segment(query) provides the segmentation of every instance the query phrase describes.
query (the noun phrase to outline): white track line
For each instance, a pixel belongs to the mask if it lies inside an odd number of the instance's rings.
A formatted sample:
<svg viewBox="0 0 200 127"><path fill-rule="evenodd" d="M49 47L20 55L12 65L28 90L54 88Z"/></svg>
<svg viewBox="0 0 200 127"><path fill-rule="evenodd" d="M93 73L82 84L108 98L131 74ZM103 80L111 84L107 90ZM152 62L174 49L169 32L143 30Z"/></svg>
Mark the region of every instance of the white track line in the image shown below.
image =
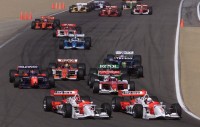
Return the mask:
<svg viewBox="0 0 200 127"><path fill-rule="evenodd" d="M0 45L0 50L2 48L11 42L23 33L27 30L29 30L27 29L31 27L27 26L24 31L21 32L16 34L16 35L12 37L8 40L4 42L4 43ZM64 10L66 11L63 11L51 14L48 16L54 16L68 11L69 10ZM89 3L93 1L94 0L91 0L86 3Z"/></svg>
<svg viewBox="0 0 200 127"><path fill-rule="evenodd" d="M180 87L179 74L179 39L180 27L180 23L181 15L182 7L184 0L181 0L181 2L179 6L178 19L177 27L176 32L175 48L174 61L175 76L175 80L176 94L178 102L184 111L188 114L194 118L198 120L200 120L200 118L191 112L189 110L185 105L183 101L183 99L181 95Z"/></svg>
<svg viewBox="0 0 200 127"><path fill-rule="evenodd" d="M200 1L197 6L197 13L198 19L200 22Z"/></svg>

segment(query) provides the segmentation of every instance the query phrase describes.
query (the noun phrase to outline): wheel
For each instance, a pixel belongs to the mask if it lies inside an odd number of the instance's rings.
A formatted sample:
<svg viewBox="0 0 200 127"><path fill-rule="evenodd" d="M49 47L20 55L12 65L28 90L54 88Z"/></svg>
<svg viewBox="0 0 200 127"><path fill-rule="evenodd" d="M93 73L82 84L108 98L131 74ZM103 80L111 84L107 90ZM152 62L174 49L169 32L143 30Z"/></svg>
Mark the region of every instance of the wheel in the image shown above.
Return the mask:
<svg viewBox="0 0 200 127"><path fill-rule="evenodd" d="M52 111L53 109L52 102L56 100L55 99L53 96L46 96L43 101L43 107L44 111Z"/></svg>
<svg viewBox="0 0 200 127"><path fill-rule="evenodd" d="M112 100L112 107L113 111L118 112L122 110L120 102L124 101L124 98L120 97L113 97Z"/></svg>
<svg viewBox="0 0 200 127"><path fill-rule="evenodd" d="M84 49L85 49L89 50L91 45L91 42L87 41L85 41L84 45Z"/></svg>
<svg viewBox="0 0 200 127"><path fill-rule="evenodd" d="M141 55L134 55L133 58L134 62L138 64L136 65L141 65L142 64L142 60Z"/></svg>
<svg viewBox="0 0 200 127"><path fill-rule="evenodd" d="M91 100L90 96L81 96L81 98L80 96L81 100L87 101L91 102Z"/></svg>
<svg viewBox="0 0 200 127"><path fill-rule="evenodd" d="M101 103L102 112L106 112L107 113L110 118L112 114L112 109L110 104L108 103L103 103L102 105Z"/></svg>
<svg viewBox="0 0 200 127"><path fill-rule="evenodd" d="M75 29L77 32L77 34L81 34L82 32L82 30L80 26L76 26L78 27L75 27Z"/></svg>
<svg viewBox="0 0 200 127"><path fill-rule="evenodd" d="M129 91L135 91L135 82L133 81L131 82L130 83Z"/></svg>
<svg viewBox="0 0 200 127"><path fill-rule="evenodd" d="M48 79L50 88L54 88L55 86L55 81L53 77L54 76L49 76L49 78Z"/></svg>
<svg viewBox="0 0 200 127"><path fill-rule="evenodd" d="M20 77L16 77L14 81L14 88L15 88L19 87L21 80L21 78Z"/></svg>
<svg viewBox="0 0 200 127"><path fill-rule="evenodd" d="M61 41L59 43L59 49L64 49L64 43L65 42Z"/></svg>
<svg viewBox="0 0 200 127"><path fill-rule="evenodd" d="M130 81L130 77L126 74L122 74L121 76L121 80L127 80L129 82Z"/></svg>
<svg viewBox="0 0 200 127"><path fill-rule="evenodd" d="M93 84L93 93L99 93L99 82L95 81Z"/></svg>
<svg viewBox="0 0 200 127"><path fill-rule="evenodd" d="M56 32L58 31L54 30L53 33L53 37L56 37Z"/></svg>
<svg viewBox="0 0 200 127"><path fill-rule="evenodd" d="M89 79L88 84L90 88L93 88L93 85L95 81L95 79L98 79L98 76L94 75L91 75Z"/></svg>
<svg viewBox="0 0 200 127"><path fill-rule="evenodd" d="M118 16L119 18L122 14L122 11L120 10L118 10L119 14L118 12Z"/></svg>
<svg viewBox="0 0 200 127"><path fill-rule="evenodd" d="M90 68L89 73L89 75L93 74L97 74L98 72L97 68Z"/></svg>
<svg viewBox="0 0 200 127"><path fill-rule="evenodd" d="M135 104L133 108L134 114L133 112L133 117L136 118L142 118L143 116L143 106L140 104Z"/></svg>
<svg viewBox="0 0 200 127"><path fill-rule="evenodd" d="M35 21L32 21L31 25L31 29L35 29L36 23Z"/></svg>
<svg viewBox="0 0 200 127"><path fill-rule="evenodd" d="M109 54L108 53L107 58L109 61L113 61L115 56L113 54Z"/></svg>
<svg viewBox="0 0 200 127"><path fill-rule="evenodd" d="M78 65L78 69L83 69L84 71L84 75L86 75L86 67L85 63L79 63Z"/></svg>
<svg viewBox="0 0 200 127"><path fill-rule="evenodd" d="M77 76L78 80L84 80L84 70L82 69L78 69L78 71Z"/></svg>
<svg viewBox="0 0 200 127"><path fill-rule="evenodd" d="M171 105L170 110L171 108L171 113L177 113L181 118L182 114L182 111L181 106L177 103L175 103Z"/></svg>
<svg viewBox="0 0 200 127"><path fill-rule="evenodd" d="M143 77L143 67L141 66L136 67L137 71L136 72L136 77L139 78Z"/></svg>
<svg viewBox="0 0 200 127"><path fill-rule="evenodd" d="M15 79L15 75L16 73L17 75L18 71L13 69L9 71L9 77L10 83L13 83Z"/></svg>
<svg viewBox="0 0 200 127"><path fill-rule="evenodd" d="M70 104L64 104L62 108L63 112L63 114L62 114L64 118L71 118L72 116L72 105Z"/></svg>
<svg viewBox="0 0 200 127"><path fill-rule="evenodd" d="M149 7L149 15L152 15L153 11L153 8L151 7Z"/></svg>
<svg viewBox="0 0 200 127"><path fill-rule="evenodd" d="M59 19L55 19L53 22L53 28L55 29L60 26L60 20Z"/></svg>
<svg viewBox="0 0 200 127"><path fill-rule="evenodd" d="M85 37L84 40L89 42L90 44L90 48L91 46L91 41L92 43L91 37Z"/></svg>

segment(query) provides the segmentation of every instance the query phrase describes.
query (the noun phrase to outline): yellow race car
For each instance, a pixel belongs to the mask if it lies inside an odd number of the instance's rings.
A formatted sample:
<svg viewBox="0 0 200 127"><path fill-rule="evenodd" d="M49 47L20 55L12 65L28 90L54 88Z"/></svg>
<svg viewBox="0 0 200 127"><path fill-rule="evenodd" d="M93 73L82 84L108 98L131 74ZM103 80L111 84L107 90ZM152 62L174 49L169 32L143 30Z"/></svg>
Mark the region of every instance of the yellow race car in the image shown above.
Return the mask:
<svg viewBox="0 0 200 127"><path fill-rule="evenodd" d="M93 3L76 3L75 5L71 5L69 8L69 12L71 13L82 12L89 12L93 10L94 10L95 6Z"/></svg>

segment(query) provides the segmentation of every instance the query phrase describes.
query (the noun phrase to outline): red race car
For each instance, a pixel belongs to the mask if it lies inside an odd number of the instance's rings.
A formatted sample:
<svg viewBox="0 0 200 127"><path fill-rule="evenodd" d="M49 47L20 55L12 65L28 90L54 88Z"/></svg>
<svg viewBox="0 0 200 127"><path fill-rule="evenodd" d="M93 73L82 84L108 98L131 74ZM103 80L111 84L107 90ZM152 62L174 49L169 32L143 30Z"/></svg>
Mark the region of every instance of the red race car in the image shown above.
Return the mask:
<svg viewBox="0 0 200 127"><path fill-rule="evenodd" d="M109 93L117 93L119 89L120 90L124 90L128 91L131 90L131 91L135 90L135 86L134 82L130 84L129 84L127 80L121 79L123 80L120 80L117 78L113 76L105 76L103 80L104 81L95 81L93 85L93 93L100 93L104 94ZM99 74L103 75L100 73L110 73L107 71L103 72L99 71ZM117 73L120 74L120 73L121 72Z"/></svg>
<svg viewBox="0 0 200 127"><path fill-rule="evenodd" d="M152 15L152 11L153 11L151 6L147 6L149 5L138 3L140 4L138 4L132 8L131 13L131 14L136 15Z"/></svg>
<svg viewBox="0 0 200 127"><path fill-rule="evenodd" d="M122 14L121 8L120 10L117 6L106 6L106 7L101 9L99 13L99 16L105 16L116 17L120 17Z"/></svg>
<svg viewBox="0 0 200 127"><path fill-rule="evenodd" d="M49 16L41 16L41 19L35 19L35 21L32 21L31 25L31 29L55 29L60 26L60 20L59 19L55 19L55 17Z"/></svg>
<svg viewBox="0 0 200 127"><path fill-rule="evenodd" d="M9 74L10 82L13 83L14 83L14 87L23 88L53 88L55 86L55 82L53 77L48 75L47 71L43 70L43 71L38 69L40 68L37 66L19 66L18 65L17 70L13 69L10 70Z"/></svg>
<svg viewBox="0 0 200 127"><path fill-rule="evenodd" d="M54 79L59 80L79 80L84 79L84 78L86 71L86 65L83 63L78 63L78 59L59 59L58 58L57 63L49 63L49 73L53 75Z"/></svg>
<svg viewBox="0 0 200 127"><path fill-rule="evenodd" d="M110 104L108 103L103 103L101 106L101 108L96 108L96 105L94 105L89 96L81 96L78 94L78 90L68 91L57 91L51 90L50 92L51 96L46 96L43 101L43 107L44 111L51 111L60 114L65 118L71 118L75 119L88 118L109 118L111 117L112 109ZM62 97L62 100L55 100L55 97Z"/></svg>
<svg viewBox="0 0 200 127"><path fill-rule="evenodd" d="M113 111L118 112L120 111L129 114L133 115L134 118L151 119L180 119L182 114L182 110L179 104L177 103L172 104L170 108L166 108L168 107L165 105L163 105L163 102L159 102L158 98L155 96L149 96L146 90L138 91L126 91L122 90L118 92L119 97L115 97L112 99L112 103ZM130 100L124 99L124 97L130 97Z"/></svg>
<svg viewBox="0 0 200 127"><path fill-rule="evenodd" d="M53 33L53 37L65 37L69 35L67 34L81 34L82 32L82 31L81 27L76 25L77 24L61 24L61 26L56 29Z"/></svg>

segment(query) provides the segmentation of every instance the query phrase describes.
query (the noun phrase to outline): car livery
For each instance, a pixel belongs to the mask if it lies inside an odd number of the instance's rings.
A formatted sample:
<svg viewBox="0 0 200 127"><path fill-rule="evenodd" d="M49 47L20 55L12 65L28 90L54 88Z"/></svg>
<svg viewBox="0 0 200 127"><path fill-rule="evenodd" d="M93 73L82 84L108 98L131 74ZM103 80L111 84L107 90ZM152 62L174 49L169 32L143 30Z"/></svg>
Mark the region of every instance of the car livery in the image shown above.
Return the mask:
<svg viewBox="0 0 200 127"><path fill-rule="evenodd" d="M99 16L104 17L104 16L113 17L120 17L122 14L121 9L120 9L116 6L106 6L106 7L101 9L99 13Z"/></svg>
<svg viewBox="0 0 200 127"><path fill-rule="evenodd" d="M131 13L133 15L152 15L153 10L152 7L145 4L142 4L140 3L138 4L132 8Z"/></svg>

